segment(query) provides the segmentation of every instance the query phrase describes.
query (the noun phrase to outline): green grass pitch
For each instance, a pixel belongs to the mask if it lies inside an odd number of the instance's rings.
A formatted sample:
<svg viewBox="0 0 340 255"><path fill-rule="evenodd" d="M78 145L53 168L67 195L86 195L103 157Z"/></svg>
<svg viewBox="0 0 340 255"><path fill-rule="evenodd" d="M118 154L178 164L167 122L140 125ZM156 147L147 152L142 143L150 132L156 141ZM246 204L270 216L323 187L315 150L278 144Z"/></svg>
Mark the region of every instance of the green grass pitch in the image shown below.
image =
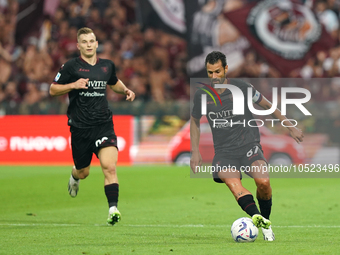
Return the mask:
<svg viewBox="0 0 340 255"><path fill-rule="evenodd" d="M254 243L235 243L230 236L230 225L238 218L247 216L239 207L227 187L222 184L216 184L210 179L198 179L190 178L190 170L186 167L160 166L144 166L118 167L120 186L119 208L122 215L122 221L112 227L105 225L108 211L103 185L103 175L99 167L92 167L89 178L81 182L78 197L72 198L68 195L67 184L71 168L62 166L49 167L37 166L22 167L10 166L0 166L0 254L168 254L323 254L340 254L340 210L339 199L340 179L285 179L273 178L271 182L273 189L273 206L271 218L277 241L265 242L262 238L262 232ZM252 179L243 179L244 186L255 194L255 185Z"/></svg>

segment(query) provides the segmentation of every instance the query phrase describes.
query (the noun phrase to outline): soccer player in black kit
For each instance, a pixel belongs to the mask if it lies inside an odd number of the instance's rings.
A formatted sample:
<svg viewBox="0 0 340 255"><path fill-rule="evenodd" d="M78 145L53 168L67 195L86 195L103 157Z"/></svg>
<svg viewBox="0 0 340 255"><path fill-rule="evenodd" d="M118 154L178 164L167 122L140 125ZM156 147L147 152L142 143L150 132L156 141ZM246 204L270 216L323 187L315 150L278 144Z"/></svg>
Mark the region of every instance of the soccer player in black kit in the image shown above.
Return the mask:
<svg viewBox="0 0 340 255"><path fill-rule="evenodd" d="M240 170L246 166L252 167L261 170L267 163L264 157L260 143L260 137L258 127L251 127L239 123L248 123L248 120L253 119L252 113L251 113L245 101L244 115L233 115L232 110L233 110L232 97L230 90L223 88L215 88L221 99L222 104L215 105L209 97L207 97L207 118L212 131L215 153L212 165L219 166L219 171L213 171L214 182L225 183L233 194L238 203L243 210L252 217L253 222L258 228L262 228L264 240L270 241L274 241L275 237L271 227L271 223L269 219L272 203L272 190L270 183L268 172L264 171L249 171L247 174L254 178L257 188L256 196L260 207L260 212L256 205L252 193L242 186ZM228 68L225 55L217 50L208 54L205 61L206 69L212 84L231 84L236 86L241 89L247 100L248 88L252 88L252 96L253 102L266 110L271 108L272 104L253 87L252 85L241 80L233 79L227 79L226 75ZM199 150L200 124L201 112L201 95L206 92L202 90L197 90L194 97L194 104L191 116L190 129L191 145L192 155L190 163L191 169L196 173L196 167L202 165L202 159ZM275 119L284 120L289 130L291 136L299 143L303 141L303 134L301 130L293 126L276 108L272 115ZM215 125L214 116L224 116L222 118L228 121ZM234 125L230 125L231 121Z"/></svg>
<svg viewBox="0 0 340 255"><path fill-rule="evenodd" d="M117 207L119 192L119 187L116 169L116 165L118 157L117 137L113 127L112 112L108 107L108 103L106 97L106 90L107 86L117 93L126 95L126 100L133 101L135 97L134 92L130 90L116 77L115 66L113 62L109 60L97 58L96 50L99 46L96 37L91 29L86 27L78 30L77 37L78 42L77 46L80 52L80 56L67 61L61 68L50 87L50 96L59 96L68 93L69 97L69 104L67 112L68 120L68 125L70 126L72 154L75 165L72 170L68 185L68 190L71 197L76 197L79 187L79 180L84 179L89 175L90 165L92 158L94 152L99 159L104 176L104 188L109 206L108 224L113 225L121 219L121 215Z"/></svg>

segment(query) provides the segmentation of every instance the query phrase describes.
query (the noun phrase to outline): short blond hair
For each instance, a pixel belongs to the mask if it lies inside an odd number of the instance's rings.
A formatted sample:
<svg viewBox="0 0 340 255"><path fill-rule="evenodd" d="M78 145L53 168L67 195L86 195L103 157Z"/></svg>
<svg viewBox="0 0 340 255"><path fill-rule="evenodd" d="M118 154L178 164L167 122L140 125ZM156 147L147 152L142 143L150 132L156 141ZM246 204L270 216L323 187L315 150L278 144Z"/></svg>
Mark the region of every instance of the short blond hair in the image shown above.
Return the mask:
<svg viewBox="0 0 340 255"><path fill-rule="evenodd" d="M77 33L77 40L79 40L80 35L85 34L87 34L94 33L92 29L87 27L82 27L84 28L80 28Z"/></svg>

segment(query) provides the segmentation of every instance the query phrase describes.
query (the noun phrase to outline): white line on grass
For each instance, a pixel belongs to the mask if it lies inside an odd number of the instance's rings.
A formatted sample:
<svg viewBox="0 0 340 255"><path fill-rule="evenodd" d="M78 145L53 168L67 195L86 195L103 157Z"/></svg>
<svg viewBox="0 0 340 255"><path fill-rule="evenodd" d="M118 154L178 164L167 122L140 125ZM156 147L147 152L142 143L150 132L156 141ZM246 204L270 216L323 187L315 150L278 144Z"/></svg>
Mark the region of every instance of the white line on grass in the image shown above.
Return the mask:
<svg viewBox="0 0 340 255"><path fill-rule="evenodd" d="M29 226L49 226L61 227L63 226L68 227L77 226L81 226L81 224L74 224L52 223L0 223L0 226L24 226L22 227Z"/></svg>
<svg viewBox="0 0 340 255"><path fill-rule="evenodd" d="M143 227L147 228L148 227L153 228L151 227L162 228L227 228L232 226L230 225L209 225L195 224L179 225L173 224L175 225L167 225L155 224L145 225L125 224L119 224L120 226L133 227L139 227L143 228ZM23 226L21 227L30 226L38 226L59 227L79 227L89 225L87 224L77 224L55 223L0 223L0 226ZM340 226L314 225L303 225L281 226L277 226L273 225L274 228L340 228ZM105 224L95 224L92 226L105 226Z"/></svg>
<svg viewBox="0 0 340 255"><path fill-rule="evenodd" d="M123 226L134 227L158 227L163 228L161 227L168 228L205 228L203 227L210 228L224 228L231 227L231 225L199 225L201 224L195 225L132 225L128 224ZM316 225L309 225L303 226L303 225L283 226L279 226L273 225L274 228L340 228L340 226L334 226Z"/></svg>

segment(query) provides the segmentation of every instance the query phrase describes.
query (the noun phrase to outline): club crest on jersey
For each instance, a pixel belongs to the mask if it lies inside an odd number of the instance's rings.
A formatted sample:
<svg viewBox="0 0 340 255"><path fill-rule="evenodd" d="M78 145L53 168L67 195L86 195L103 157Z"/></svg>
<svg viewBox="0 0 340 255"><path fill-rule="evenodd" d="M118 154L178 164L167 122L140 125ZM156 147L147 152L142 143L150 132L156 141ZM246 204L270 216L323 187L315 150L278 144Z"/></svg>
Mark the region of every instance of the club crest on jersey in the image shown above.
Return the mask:
<svg viewBox="0 0 340 255"><path fill-rule="evenodd" d="M56 83L59 79L61 75L62 74L58 72L54 79L54 80Z"/></svg>
<svg viewBox="0 0 340 255"><path fill-rule="evenodd" d="M101 67L101 68L104 73L107 73L108 72L108 68L106 67Z"/></svg>

